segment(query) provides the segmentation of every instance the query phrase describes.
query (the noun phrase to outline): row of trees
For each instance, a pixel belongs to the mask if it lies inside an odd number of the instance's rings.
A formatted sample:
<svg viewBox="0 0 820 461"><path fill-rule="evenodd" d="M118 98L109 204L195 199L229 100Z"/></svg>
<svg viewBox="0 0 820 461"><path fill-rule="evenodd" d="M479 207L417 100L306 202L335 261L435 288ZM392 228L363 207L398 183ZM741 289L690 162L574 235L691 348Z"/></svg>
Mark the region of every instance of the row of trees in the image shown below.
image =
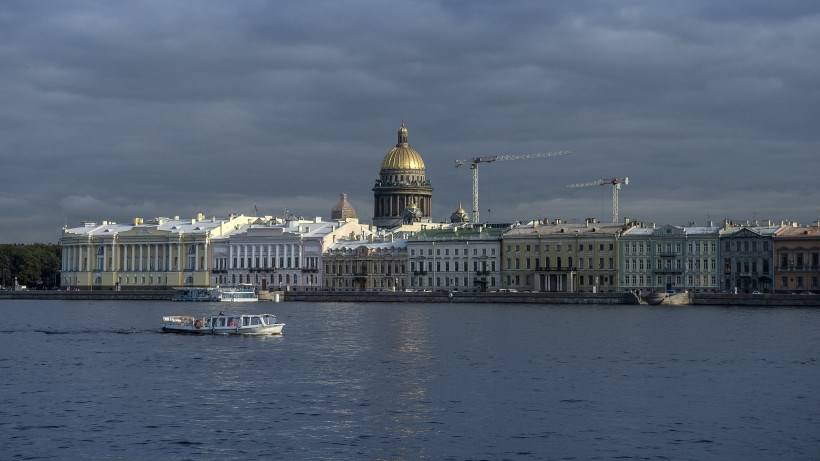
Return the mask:
<svg viewBox="0 0 820 461"><path fill-rule="evenodd" d="M7 288L13 288L15 276L19 284L28 286L30 288L53 288L59 286L59 275L61 264L61 255L60 246L53 244L0 244L0 286Z"/></svg>

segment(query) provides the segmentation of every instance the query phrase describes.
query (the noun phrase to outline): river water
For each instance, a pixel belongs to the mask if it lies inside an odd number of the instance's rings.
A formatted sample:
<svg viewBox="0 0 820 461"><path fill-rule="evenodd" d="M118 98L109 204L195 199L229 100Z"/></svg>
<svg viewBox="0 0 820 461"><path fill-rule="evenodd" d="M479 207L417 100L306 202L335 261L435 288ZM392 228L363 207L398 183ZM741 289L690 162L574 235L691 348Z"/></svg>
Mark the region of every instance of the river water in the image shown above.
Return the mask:
<svg viewBox="0 0 820 461"><path fill-rule="evenodd" d="M820 310L780 308L478 305L444 304L360 304L260 303L238 309L249 312L273 312L287 324L283 337L199 337L158 333L162 314L209 314L226 308L225 304L0 300L0 459L429 459L442 460L513 459L532 460L651 459L731 460L820 459Z"/></svg>

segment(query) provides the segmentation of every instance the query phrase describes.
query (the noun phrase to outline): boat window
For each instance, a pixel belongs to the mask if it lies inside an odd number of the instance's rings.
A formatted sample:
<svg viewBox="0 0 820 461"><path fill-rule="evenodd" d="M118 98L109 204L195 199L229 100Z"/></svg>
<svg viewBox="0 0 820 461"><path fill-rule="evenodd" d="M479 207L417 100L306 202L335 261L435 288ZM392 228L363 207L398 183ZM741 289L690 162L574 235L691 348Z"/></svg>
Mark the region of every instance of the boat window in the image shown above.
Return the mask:
<svg viewBox="0 0 820 461"><path fill-rule="evenodd" d="M238 318L233 317L229 319L228 323L228 327L230 328L234 328L238 326L239 324Z"/></svg>
<svg viewBox="0 0 820 461"><path fill-rule="evenodd" d="M244 326L248 326L250 321L250 318L248 317L243 317L242 320L242 325Z"/></svg>
<svg viewBox="0 0 820 461"><path fill-rule="evenodd" d="M259 317L255 317L251 318L251 325L261 325L261 321Z"/></svg>
<svg viewBox="0 0 820 461"><path fill-rule="evenodd" d="M225 325L226 319L223 317L221 317L217 319L217 326L220 327L224 327Z"/></svg>

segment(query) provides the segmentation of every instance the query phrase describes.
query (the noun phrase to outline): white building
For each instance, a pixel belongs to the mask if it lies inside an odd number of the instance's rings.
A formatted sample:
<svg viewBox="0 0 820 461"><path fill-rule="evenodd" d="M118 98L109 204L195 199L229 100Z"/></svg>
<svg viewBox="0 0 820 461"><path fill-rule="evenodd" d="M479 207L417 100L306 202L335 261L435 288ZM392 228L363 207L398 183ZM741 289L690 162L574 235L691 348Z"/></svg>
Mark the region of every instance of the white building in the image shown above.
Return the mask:
<svg viewBox="0 0 820 461"><path fill-rule="evenodd" d="M322 286L322 253L338 240L353 240L365 238L373 234L370 226L361 224L355 219L324 221L320 218L309 220L300 219L282 220L268 217L242 227L231 235L214 242L212 284L226 286L248 283L256 286L260 289L305 290L319 290Z"/></svg>
<svg viewBox="0 0 820 461"><path fill-rule="evenodd" d="M135 218L132 224L121 224L105 221L100 223L86 222L81 227L64 228L60 240L62 248L61 286L98 289L160 288L182 286L207 286L210 279L210 255L213 250L212 242L216 239L222 239L241 226L246 225L258 218L243 216L233 216L222 219L199 214L196 218L188 219L158 217L145 221L141 218Z"/></svg>
<svg viewBox="0 0 820 461"><path fill-rule="evenodd" d="M501 286L501 235L505 229L483 228L474 229L467 226L448 229L422 231L407 241L409 287L418 290L428 290L491 291Z"/></svg>

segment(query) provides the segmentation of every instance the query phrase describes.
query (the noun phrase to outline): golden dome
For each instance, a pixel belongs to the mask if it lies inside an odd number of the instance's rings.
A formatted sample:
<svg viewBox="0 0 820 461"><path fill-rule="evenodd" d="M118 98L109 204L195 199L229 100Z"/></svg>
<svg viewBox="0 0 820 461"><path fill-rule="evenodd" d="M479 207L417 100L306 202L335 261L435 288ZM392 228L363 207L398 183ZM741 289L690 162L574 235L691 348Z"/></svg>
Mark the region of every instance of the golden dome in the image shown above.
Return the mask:
<svg viewBox="0 0 820 461"><path fill-rule="evenodd" d="M398 131L398 142L396 146L386 153L381 166L381 170L424 170L425 166L424 162L420 154L411 147L408 142L408 132L406 127L403 122Z"/></svg>

